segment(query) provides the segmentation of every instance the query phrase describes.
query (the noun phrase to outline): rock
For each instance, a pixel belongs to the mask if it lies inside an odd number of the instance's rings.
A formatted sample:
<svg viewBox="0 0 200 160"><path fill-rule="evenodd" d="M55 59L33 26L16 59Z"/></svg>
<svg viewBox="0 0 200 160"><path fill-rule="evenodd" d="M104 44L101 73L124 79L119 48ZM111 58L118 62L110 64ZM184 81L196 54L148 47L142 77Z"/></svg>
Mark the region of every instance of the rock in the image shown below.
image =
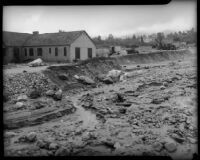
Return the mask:
<svg viewBox="0 0 200 160"><path fill-rule="evenodd" d="M117 142L114 144L114 148L117 149L121 148L121 146L119 142Z"/></svg>
<svg viewBox="0 0 200 160"><path fill-rule="evenodd" d="M49 147L49 143L45 141L41 140L38 140L36 144L37 146L41 148L48 149Z"/></svg>
<svg viewBox="0 0 200 160"><path fill-rule="evenodd" d="M15 106L16 109L22 109L26 108L26 107L23 102L17 102Z"/></svg>
<svg viewBox="0 0 200 160"><path fill-rule="evenodd" d="M44 64L41 58L39 58L35 60L29 63L28 62L29 67L35 67L44 65Z"/></svg>
<svg viewBox="0 0 200 160"><path fill-rule="evenodd" d="M114 83L112 78L111 77L107 77L103 79L103 82L106 84L113 84Z"/></svg>
<svg viewBox="0 0 200 160"><path fill-rule="evenodd" d="M59 79L64 80L68 80L68 75L63 73L64 74L60 74L58 75Z"/></svg>
<svg viewBox="0 0 200 160"><path fill-rule="evenodd" d="M67 148L62 147L60 148L55 152L55 156L68 156L70 154L70 150Z"/></svg>
<svg viewBox="0 0 200 160"><path fill-rule="evenodd" d="M27 71L25 70L23 70L23 73L27 73Z"/></svg>
<svg viewBox="0 0 200 160"><path fill-rule="evenodd" d="M51 150L55 150L59 148L58 144L54 143L50 143L49 148Z"/></svg>
<svg viewBox="0 0 200 160"><path fill-rule="evenodd" d="M156 98L154 99L153 99L151 103L156 104L160 104L165 100L163 99Z"/></svg>
<svg viewBox="0 0 200 160"><path fill-rule="evenodd" d="M167 88L165 86L161 86L160 89L163 90Z"/></svg>
<svg viewBox="0 0 200 160"><path fill-rule="evenodd" d="M172 134L171 137L176 141L179 143L183 143L185 140L186 139L182 138L176 134Z"/></svg>
<svg viewBox="0 0 200 160"><path fill-rule="evenodd" d="M35 103L34 101L31 107L32 110L39 109L43 108L47 106L47 104L41 101L36 101Z"/></svg>
<svg viewBox="0 0 200 160"><path fill-rule="evenodd" d="M138 69L140 66L141 65L137 65Z"/></svg>
<svg viewBox="0 0 200 160"><path fill-rule="evenodd" d="M193 138L189 137L186 138L188 139L190 143L195 144L197 143L197 140Z"/></svg>
<svg viewBox="0 0 200 160"><path fill-rule="evenodd" d="M167 82L163 82L163 86L166 87L168 86L168 83Z"/></svg>
<svg viewBox="0 0 200 160"><path fill-rule="evenodd" d="M127 109L125 108L120 108L119 111L120 113L125 114Z"/></svg>
<svg viewBox="0 0 200 160"><path fill-rule="evenodd" d="M5 132L4 135L6 138L10 138L16 136L17 134L17 133L9 131L7 132Z"/></svg>
<svg viewBox="0 0 200 160"><path fill-rule="evenodd" d="M54 99L57 100L61 100L62 98L62 90L60 88L54 95Z"/></svg>
<svg viewBox="0 0 200 160"><path fill-rule="evenodd" d="M176 144L173 142L168 142L164 144L165 149L169 152L175 152L177 149Z"/></svg>
<svg viewBox="0 0 200 160"><path fill-rule="evenodd" d="M49 90L45 93L46 95L47 96L53 97L55 93L55 91L53 90Z"/></svg>
<svg viewBox="0 0 200 160"><path fill-rule="evenodd" d="M80 81L85 84L95 84L95 82L90 78L86 76L81 76L79 77L79 81Z"/></svg>
<svg viewBox="0 0 200 160"><path fill-rule="evenodd" d="M163 147L162 143L156 142L151 146L153 147L155 151L160 152L161 151Z"/></svg>
<svg viewBox="0 0 200 160"><path fill-rule="evenodd" d="M31 89L29 96L31 99L35 99L41 96L41 92L39 90L33 89L32 91Z"/></svg>
<svg viewBox="0 0 200 160"><path fill-rule="evenodd" d="M122 71L120 70L116 70L112 69L114 70L109 71L107 75L107 77L115 78L119 78L122 73Z"/></svg>
<svg viewBox="0 0 200 160"><path fill-rule="evenodd" d="M19 96L18 96L17 100L18 102L22 102L25 101L23 102L27 101L28 97L25 95L21 95Z"/></svg>
<svg viewBox="0 0 200 160"><path fill-rule="evenodd" d="M112 102L116 103L119 102L123 102L127 99L125 99L123 94L119 93L115 93L111 98Z"/></svg>
<svg viewBox="0 0 200 160"><path fill-rule="evenodd" d="M29 142L33 142L36 141L37 137L37 136L36 132L32 132L28 133L28 135L26 137L26 138Z"/></svg>
<svg viewBox="0 0 200 160"><path fill-rule="evenodd" d="M78 75L74 75L74 78L78 80L79 78L79 76Z"/></svg>

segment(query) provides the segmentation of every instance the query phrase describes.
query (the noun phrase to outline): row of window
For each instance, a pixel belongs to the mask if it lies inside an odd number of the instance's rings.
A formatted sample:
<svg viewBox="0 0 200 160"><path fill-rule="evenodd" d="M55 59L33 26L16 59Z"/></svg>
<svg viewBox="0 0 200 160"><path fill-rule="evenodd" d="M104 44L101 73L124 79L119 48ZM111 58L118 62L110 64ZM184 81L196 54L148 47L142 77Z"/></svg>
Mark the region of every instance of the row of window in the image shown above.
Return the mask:
<svg viewBox="0 0 200 160"><path fill-rule="evenodd" d="M42 52L43 52L42 48L37 48L37 56L42 56ZM29 48L29 52L29 56L34 56L34 52L33 48ZM65 46L64 49L64 56L67 56L67 50ZM55 48L55 56L58 56L58 48ZM24 49L25 55L26 57L28 55L27 52L27 48ZM49 48L49 52L51 55L51 48Z"/></svg>
<svg viewBox="0 0 200 160"><path fill-rule="evenodd" d="M80 59L80 49L81 48L77 47L75 49L75 59ZM42 56L43 50L42 48L37 48L37 56ZM92 48L88 48L88 58L92 58ZM29 56L34 56L34 52L33 48L29 48ZM64 49L64 56L67 56L67 50L65 46ZM58 48L55 48L55 56L58 56ZM27 56L27 48L24 49L25 53L25 56ZM51 48L49 48L49 52L51 55Z"/></svg>

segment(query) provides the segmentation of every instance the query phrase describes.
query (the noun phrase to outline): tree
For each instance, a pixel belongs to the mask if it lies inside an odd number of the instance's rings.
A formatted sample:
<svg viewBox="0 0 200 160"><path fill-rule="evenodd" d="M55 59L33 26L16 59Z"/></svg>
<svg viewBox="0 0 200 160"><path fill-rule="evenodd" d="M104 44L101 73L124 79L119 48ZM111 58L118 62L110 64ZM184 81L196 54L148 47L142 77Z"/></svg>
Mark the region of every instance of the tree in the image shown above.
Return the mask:
<svg viewBox="0 0 200 160"><path fill-rule="evenodd" d="M163 41L165 37L164 34L165 33L160 32L158 34L157 32L157 36L155 40L155 41L157 45L157 47L161 49L163 45Z"/></svg>
<svg viewBox="0 0 200 160"><path fill-rule="evenodd" d="M113 40L114 38L115 37L111 34L108 35L108 40Z"/></svg>
<svg viewBox="0 0 200 160"><path fill-rule="evenodd" d="M101 40L101 38L100 34L97 38L97 39L100 43Z"/></svg>

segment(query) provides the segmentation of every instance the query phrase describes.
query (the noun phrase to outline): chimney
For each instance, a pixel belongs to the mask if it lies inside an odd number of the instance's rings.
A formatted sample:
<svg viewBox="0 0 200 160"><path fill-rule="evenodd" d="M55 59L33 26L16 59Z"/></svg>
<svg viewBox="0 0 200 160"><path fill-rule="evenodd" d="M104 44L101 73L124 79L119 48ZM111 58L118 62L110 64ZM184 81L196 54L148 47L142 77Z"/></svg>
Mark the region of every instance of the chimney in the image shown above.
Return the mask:
<svg viewBox="0 0 200 160"><path fill-rule="evenodd" d="M33 31L33 35L38 35L39 33L39 31Z"/></svg>

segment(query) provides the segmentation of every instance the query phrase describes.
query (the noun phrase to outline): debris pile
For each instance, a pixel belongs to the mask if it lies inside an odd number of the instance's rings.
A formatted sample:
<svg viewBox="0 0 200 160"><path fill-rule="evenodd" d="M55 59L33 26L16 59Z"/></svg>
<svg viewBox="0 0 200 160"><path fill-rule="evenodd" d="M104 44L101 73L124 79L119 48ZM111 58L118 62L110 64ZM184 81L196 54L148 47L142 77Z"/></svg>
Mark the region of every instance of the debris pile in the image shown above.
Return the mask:
<svg viewBox="0 0 200 160"><path fill-rule="evenodd" d="M8 96L12 96L16 97L20 94L29 95L33 98L40 96L40 94L41 94L55 86L50 80L50 79L41 73L18 73L20 74L10 75L4 75L3 83L4 87L4 92L6 92Z"/></svg>

